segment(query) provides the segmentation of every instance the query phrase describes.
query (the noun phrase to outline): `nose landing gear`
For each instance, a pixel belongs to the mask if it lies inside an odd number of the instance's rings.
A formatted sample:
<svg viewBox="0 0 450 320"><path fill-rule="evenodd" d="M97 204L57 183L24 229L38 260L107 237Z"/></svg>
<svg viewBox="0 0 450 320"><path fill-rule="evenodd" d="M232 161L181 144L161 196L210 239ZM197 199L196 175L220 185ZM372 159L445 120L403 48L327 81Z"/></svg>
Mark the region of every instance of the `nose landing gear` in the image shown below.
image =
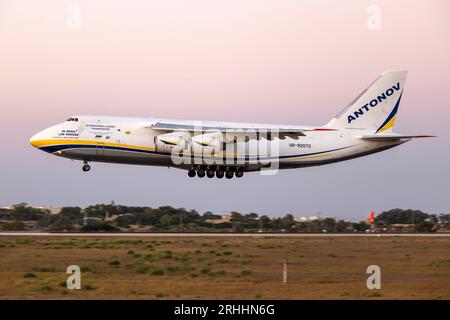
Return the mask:
<svg viewBox="0 0 450 320"><path fill-rule="evenodd" d="M87 162L88 161L84 161L84 164L82 168L83 172L87 172L90 171L91 167L90 166Z"/></svg>

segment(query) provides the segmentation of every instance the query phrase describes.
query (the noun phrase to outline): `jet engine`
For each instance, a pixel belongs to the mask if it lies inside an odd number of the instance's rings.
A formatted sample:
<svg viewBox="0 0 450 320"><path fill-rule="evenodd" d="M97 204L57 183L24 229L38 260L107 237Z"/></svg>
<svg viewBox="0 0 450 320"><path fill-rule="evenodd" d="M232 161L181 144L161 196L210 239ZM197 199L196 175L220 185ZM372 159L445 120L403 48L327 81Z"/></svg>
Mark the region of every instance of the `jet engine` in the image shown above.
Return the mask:
<svg viewBox="0 0 450 320"><path fill-rule="evenodd" d="M159 135L154 137L155 148L157 152L166 153L170 153L175 150L178 151L189 150L189 144L191 136L191 132L172 132L165 134Z"/></svg>
<svg viewBox="0 0 450 320"><path fill-rule="evenodd" d="M222 133L218 132L214 132L210 133L199 135L192 137L192 152L195 154L202 154L205 156L213 156L222 152Z"/></svg>

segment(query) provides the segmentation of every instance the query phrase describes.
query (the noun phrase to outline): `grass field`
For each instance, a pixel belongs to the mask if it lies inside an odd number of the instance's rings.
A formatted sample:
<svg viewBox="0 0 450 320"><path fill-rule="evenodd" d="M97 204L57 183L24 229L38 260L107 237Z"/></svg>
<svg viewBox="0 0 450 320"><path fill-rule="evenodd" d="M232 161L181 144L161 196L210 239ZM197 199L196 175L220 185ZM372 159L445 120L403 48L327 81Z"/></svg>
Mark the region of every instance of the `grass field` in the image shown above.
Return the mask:
<svg viewBox="0 0 450 320"><path fill-rule="evenodd" d="M92 238L74 237L70 238L42 237L0 237L0 299L214 299L450 299L450 238L351 237L289 238L263 237L239 238L176 238ZM70 265L79 265L82 271L82 290L68 290L65 283L68 276L65 269ZM369 290L366 286L367 275L366 270L368 265L380 265L382 285L381 290ZM288 258L288 283L282 284L282 258Z"/></svg>

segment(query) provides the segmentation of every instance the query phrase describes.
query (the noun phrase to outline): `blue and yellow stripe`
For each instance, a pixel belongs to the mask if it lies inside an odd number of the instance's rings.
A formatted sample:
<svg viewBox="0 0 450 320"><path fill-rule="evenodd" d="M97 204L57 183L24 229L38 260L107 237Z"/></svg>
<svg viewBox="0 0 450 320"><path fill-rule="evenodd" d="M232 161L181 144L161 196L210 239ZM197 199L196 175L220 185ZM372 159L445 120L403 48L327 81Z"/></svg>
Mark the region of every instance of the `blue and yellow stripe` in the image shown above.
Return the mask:
<svg viewBox="0 0 450 320"><path fill-rule="evenodd" d="M156 152L155 148L132 145L108 142L101 142L88 140L66 139L52 139L50 140L35 140L29 141L33 146L50 153L56 153L64 150L75 149L96 149L100 147L104 149L135 152L170 156L171 153ZM323 151L309 153L292 155L265 157L251 156L244 156L245 160L256 159L266 160L275 159L299 159L314 158L328 156L335 154L335 152L353 147L354 145ZM242 157L236 156L231 156L230 158L234 157L235 160L242 159ZM194 155L194 157L204 157L201 155Z"/></svg>
<svg viewBox="0 0 450 320"><path fill-rule="evenodd" d="M384 131L388 130L392 128L394 124L396 119L396 115L398 111L398 109L402 95L402 93L401 93L393 109L389 115L380 127L376 130L375 134L380 133Z"/></svg>

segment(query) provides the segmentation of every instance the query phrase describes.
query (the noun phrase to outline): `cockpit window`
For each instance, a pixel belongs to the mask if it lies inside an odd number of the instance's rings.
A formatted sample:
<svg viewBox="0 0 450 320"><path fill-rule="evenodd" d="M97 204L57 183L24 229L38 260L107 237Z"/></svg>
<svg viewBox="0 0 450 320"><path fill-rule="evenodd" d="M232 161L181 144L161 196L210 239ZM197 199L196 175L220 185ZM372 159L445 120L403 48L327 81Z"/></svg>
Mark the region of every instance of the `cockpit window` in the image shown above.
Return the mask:
<svg viewBox="0 0 450 320"><path fill-rule="evenodd" d="M74 118L72 117L66 120L67 121L74 121L78 122L78 118Z"/></svg>

